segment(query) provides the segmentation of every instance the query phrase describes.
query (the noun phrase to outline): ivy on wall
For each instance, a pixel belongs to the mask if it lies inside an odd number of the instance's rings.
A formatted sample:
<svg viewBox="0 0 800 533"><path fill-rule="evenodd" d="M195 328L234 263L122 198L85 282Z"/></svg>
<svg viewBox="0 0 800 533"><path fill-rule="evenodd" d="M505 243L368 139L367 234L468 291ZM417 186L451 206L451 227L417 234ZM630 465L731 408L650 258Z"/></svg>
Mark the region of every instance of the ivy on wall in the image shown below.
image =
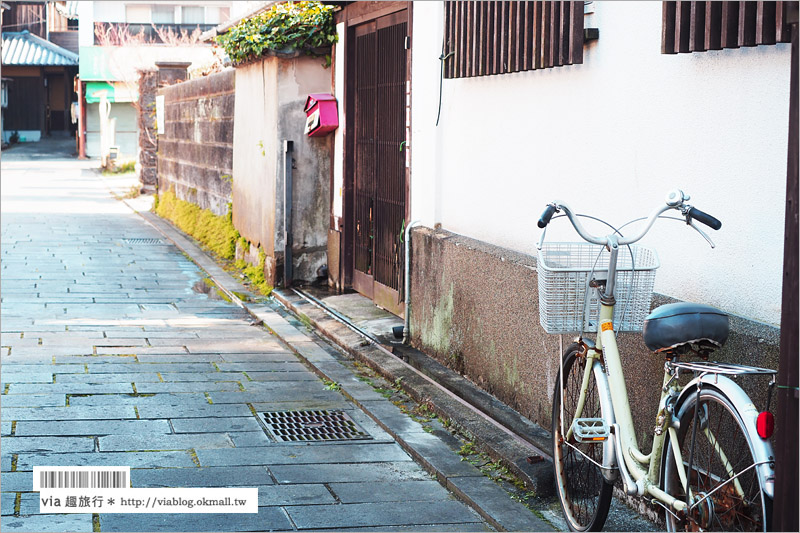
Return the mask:
<svg viewBox="0 0 800 533"><path fill-rule="evenodd" d="M267 51L286 52L301 50L312 53L316 50L329 47L337 41L332 5L325 5L318 1L301 1L277 4L265 12L244 20L224 34L218 36L214 39L227 53L233 63L238 64L250 61L259 57Z"/></svg>

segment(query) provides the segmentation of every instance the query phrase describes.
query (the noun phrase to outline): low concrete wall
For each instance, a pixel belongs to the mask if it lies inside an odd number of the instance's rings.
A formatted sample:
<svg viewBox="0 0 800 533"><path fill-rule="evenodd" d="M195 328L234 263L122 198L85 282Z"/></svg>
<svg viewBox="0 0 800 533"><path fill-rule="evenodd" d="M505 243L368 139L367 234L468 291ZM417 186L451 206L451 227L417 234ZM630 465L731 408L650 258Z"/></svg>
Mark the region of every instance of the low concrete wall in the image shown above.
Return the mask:
<svg viewBox="0 0 800 533"><path fill-rule="evenodd" d="M219 215L227 214L231 196L233 169L234 79L234 70L227 70L220 73L158 89L158 94L165 96L165 118L164 133L158 136L158 181L160 190L174 189L179 198L192 202Z"/></svg>
<svg viewBox="0 0 800 533"><path fill-rule="evenodd" d="M539 326L536 258L441 230L419 228L412 231L411 307L410 316L411 337L414 345L465 376L521 413L549 430L552 400L561 348L572 343L573 335L557 335L549 335ZM631 407L639 441L645 452L649 450L662 381L664 358L648 351L638 333L621 333L618 338ZM716 360L778 368L779 328L731 316L731 335L725 347L714 354ZM742 383L761 409L766 401L766 380L751 379ZM653 307L675 301L659 295L654 295Z"/></svg>
<svg viewBox="0 0 800 533"><path fill-rule="evenodd" d="M283 141L293 141L292 168L292 193L293 279L310 281L316 278L318 268L327 263L327 246L330 206L330 160L332 136L309 138L303 132L306 120L303 109L308 94L331 92L331 70L324 67L320 58L299 54L287 57L267 56L236 68L236 97L233 166L235 178L233 186L233 223L243 237L266 253L265 278L270 285L276 286L283 280L284 264L284 163Z"/></svg>

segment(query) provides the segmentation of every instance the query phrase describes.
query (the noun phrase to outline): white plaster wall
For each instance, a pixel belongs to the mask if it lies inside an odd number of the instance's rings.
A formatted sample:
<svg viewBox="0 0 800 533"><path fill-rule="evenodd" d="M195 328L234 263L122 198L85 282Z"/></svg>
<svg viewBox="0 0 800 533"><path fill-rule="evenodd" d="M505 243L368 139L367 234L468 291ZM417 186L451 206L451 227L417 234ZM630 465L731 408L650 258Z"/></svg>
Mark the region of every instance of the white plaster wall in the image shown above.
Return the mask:
<svg viewBox="0 0 800 533"><path fill-rule="evenodd" d="M444 80L440 125L436 127L443 20L442 2L418 3L414 7L411 215L431 227L438 223L451 231L534 255L540 233L535 224L547 201L564 200L581 213L590 213L617 225L648 213L662 201L667 190L678 187L691 194L693 204L723 220L723 229L712 236L718 246L713 251L698 234L680 222L661 221L642 243L657 248L662 265L656 278L656 291L677 298L716 305L729 312L773 324L780 322L781 279L787 150L790 52L788 44L690 54L661 55L661 2L595 2L596 13L586 16L586 27L599 27L600 39L586 46L583 65L467 79ZM552 240L578 240L567 221L558 219L547 235ZM603 231L589 223L590 231Z"/></svg>

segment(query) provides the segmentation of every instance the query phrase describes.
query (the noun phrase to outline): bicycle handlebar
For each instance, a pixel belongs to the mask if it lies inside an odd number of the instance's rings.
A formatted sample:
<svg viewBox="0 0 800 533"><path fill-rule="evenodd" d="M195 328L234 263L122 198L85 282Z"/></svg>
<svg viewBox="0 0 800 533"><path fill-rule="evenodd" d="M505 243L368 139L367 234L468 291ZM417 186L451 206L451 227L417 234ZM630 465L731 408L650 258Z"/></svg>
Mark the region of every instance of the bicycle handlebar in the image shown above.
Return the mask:
<svg viewBox="0 0 800 533"><path fill-rule="evenodd" d="M679 210L685 217L688 225L692 220L696 220L716 230L720 229L722 224L718 219L685 203L690 198L679 190L669 191L665 205L658 206L648 217L644 228L637 236L617 239L617 243L621 246L634 243L643 238L661 214L671 209ZM605 246L609 243L610 235L602 238L592 235L584 229L573 210L563 202L555 201L547 206L538 223L539 228L546 228L554 213L564 211L578 234L585 240L591 243Z"/></svg>

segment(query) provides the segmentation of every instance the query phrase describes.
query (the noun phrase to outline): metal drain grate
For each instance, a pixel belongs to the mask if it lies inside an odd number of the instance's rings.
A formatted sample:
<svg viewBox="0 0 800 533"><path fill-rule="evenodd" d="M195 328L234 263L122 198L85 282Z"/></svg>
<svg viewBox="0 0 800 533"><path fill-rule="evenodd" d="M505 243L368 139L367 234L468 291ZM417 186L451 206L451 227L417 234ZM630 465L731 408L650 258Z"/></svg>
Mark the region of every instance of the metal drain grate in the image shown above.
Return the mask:
<svg viewBox="0 0 800 533"><path fill-rule="evenodd" d="M158 238L126 238L122 240L127 244L134 245L148 245L163 244L162 240Z"/></svg>
<svg viewBox="0 0 800 533"><path fill-rule="evenodd" d="M297 411L265 412L260 414L269 434L276 442L315 442L353 440L366 440L372 438L345 413L340 411L313 410L315 411Z"/></svg>

